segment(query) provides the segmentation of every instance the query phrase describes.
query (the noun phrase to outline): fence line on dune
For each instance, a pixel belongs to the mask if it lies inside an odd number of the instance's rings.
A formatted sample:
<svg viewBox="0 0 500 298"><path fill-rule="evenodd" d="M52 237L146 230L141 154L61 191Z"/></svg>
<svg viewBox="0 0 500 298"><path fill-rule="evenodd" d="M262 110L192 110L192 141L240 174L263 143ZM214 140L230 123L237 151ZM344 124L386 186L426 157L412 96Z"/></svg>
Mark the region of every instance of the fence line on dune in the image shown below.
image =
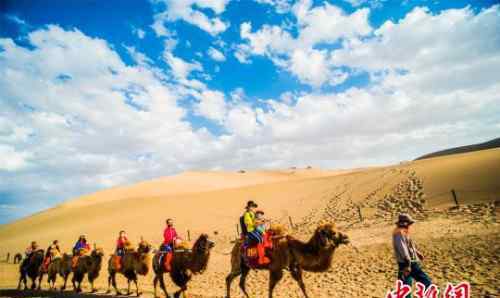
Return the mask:
<svg viewBox="0 0 500 298"><path fill-rule="evenodd" d="M480 193L485 194L485 199L480 202L483 203L489 203L496 202L500 201L500 188L488 189L489 190L481 189L456 189L454 188L447 191L440 192L438 193L434 193L430 195L426 195L427 200L438 197L442 197L448 195L450 199L450 203L456 207L460 207L460 205L471 205L467 203L465 203L459 199L464 197L463 193L468 193L475 194ZM363 222L365 217L363 215L362 208L357 203L356 206L357 210L357 214L351 218L358 218L359 222Z"/></svg>

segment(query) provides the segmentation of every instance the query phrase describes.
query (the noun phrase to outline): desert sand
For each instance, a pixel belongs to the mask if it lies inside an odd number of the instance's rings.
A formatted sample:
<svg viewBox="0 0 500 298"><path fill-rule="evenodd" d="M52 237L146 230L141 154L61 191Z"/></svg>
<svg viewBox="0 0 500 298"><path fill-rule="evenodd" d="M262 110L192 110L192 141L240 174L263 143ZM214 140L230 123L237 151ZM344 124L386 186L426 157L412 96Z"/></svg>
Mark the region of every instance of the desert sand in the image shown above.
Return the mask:
<svg viewBox="0 0 500 298"><path fill-rule="evenodd" d="M327 273L306 273L305 280L311 297L383 297L394 284L396 277L396 267L392 252L391 235L397 213L401 211L410 212L418 221L413 230L413 237L425 255L424 267L435 283L443 289L447 282L469 281L472 286L472 297L498 297L500 274L500 227L498 223L500 199L500 148L439 157L382 167L332 171L313 169L297 169L233 172L189 172L129 186L113 188L71 200L53 208L0 227L0 259L5 259L6 254L20 252L34 239L44 247L55 239L59 239L63 250L68 252L80 234L85 234L90 241L103 248L108 255L113 252L115 240L119 230L126 230L131 240L137 242L142 237L157 247L161 242L165 218L174 217L177 230L186 238L190 235L192 240L202 233L208 233L216 243L207 271L190 282L190 293L195 297L223 297L225 288L224 279L230 268L230 258L228 254L237 235L236 226L246 201L250 199L257 201L269 219L289 226L289 232L298 238L306 239L320 222L335 222L339 228L348 234L358 251L348 246L340 247L335 255L332 268ZM0 262L0 290L17 287L18 265ZM251 272L248 288L253 297L265 297L267 292L267 274L263 272ZM301 297L300 289L286 273L284 279L275 290L276 297ZM152 296L152 273L139 279L146 296ZM105 266L96 285L105 292L107 272ZM234 281L232 291L234 297L243 297ZM118 282L121 289L126 286L125 280L119 276ZM167 287L171 293L176 287L167 279ZM458 208L451 192L453 188L457 196Z"/></svg>

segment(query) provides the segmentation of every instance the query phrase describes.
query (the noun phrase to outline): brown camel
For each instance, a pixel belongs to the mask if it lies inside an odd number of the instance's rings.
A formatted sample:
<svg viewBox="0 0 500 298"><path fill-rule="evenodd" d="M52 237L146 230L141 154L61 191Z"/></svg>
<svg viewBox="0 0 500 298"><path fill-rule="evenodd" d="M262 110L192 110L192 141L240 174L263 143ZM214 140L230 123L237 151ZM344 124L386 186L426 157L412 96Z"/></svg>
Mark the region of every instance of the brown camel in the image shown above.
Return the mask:
<svg viewBox="0 0 500 298"><path fill-rule="evenodd" d="M22 255L21 253L17 253L16 255L15 253L14 260L14 264L20 263L22 259Z"/></svg>
<svg viewBox="0 0 500 298"><path fill-rule="evenodd" d="M67 284L67 280L72 270L71 265L71 256L65 253L62 257L60 256L54 256L51 262L48 267L48 282L51 289L55 289L55 284L58 274L64 279L64 283L60 290L62 291L65 290Z"/></svg>
<svg viewBox="0 0 500 298"><path fill-rule="evenodd" d="M101 268L102 264L102 260L104 253L101 248L95 248L90 255L84 255L79 257L76 266L72 268L73 275L72 280L73 287L76 293L83 291L80 286L86 273L91 287L91 292L93 293L97 291L94 286L94 281L99 275Z"/></svg>
<svg viewBox="0 0 500 298"><path fill-rule="evenodd" d="M305 243L290 236L281 237L273 239L273 249L271 255L271 262L267 267L261 269L269 270L270 274L269 291L269 297L272 298L274 288L281 279L283 275L283 270L289 270L294 280L296 280L305 297L308 297L302 275L302 271L317 272L325 272L330 268L336 248L342 244L349 244L348 236L338 231L333 224L323 224L317 227L313 235L309 241ZM241 241L237 241L231 253L231 271L226 278L227 298L230 298L230 291L231 283L237 276L241 276L239 286L247 298L249 297L245 286L245 282L250 269L243 257L241 251Z"/></svg>
<svg viewBox="0 0 500 298"><path fill-rule="evenodd" d="M51 284L52 280L48 270L52 262L56 261L56 259L58 263L61 256L59 250L56 249L51 246L47 251L46 256L47 257L49 257L49 263L46 268L43 264L40 268L39 275L39 279L38 286L37 290L41 290L41 287L44 275L47 274L49 278L48 279L49 286L51 290L52 290L55 285L55 278Z"/></svg>
<svg viewBox="0 0 500 298"><path fill-rule="evenodd" d="M32 280L31 290L36 288L36 278L38 277L40 269L42 265L44 257L44 250L40 249L32 253L31 257L25 259L21 262L20 267L20 277L18 285L18 291L21 287L21 282L25 283L24 284L24 289L27 289L27 276Z"/></svg>
<svg viewBox="0 0 500 298"><path fill-rule="evenodd" d="M210 241L207 234L201 234L190 250L175 250L173 256L171 267L170 276L172 281L181 289L174 293L174 297L178 298L181 294L186 298L187 284L191 279L193 274L201 274L206 270L210 256L210 251L214 246L214 242ZM159 254L156 254L153 260L153 268L155 273L154 284L154 297L157 297L157 287L158 281L166 297L170 297L169 296L165 287L163 276L165 272L165 269L163 265L159 264Z"/></svg>
<svg viewBox="0 0 500 298"><path fill-rule="evenodd" d="M110 286L112 284L118 296L122 293L117 289L116 280L116 274L120 273L127 278L128 288L127 295L130 295L130 282L133 281L136 287L136 295L139 296L141 295L138 284L138 275L147 275L150 270L151 264L151 245L144 241L141 241L138 247L137 251L133 251L127 250L121 261L122 266L118 270L114 261L114 255L111 256L108 262L108 288L107 293L111 292Z"/></svg>

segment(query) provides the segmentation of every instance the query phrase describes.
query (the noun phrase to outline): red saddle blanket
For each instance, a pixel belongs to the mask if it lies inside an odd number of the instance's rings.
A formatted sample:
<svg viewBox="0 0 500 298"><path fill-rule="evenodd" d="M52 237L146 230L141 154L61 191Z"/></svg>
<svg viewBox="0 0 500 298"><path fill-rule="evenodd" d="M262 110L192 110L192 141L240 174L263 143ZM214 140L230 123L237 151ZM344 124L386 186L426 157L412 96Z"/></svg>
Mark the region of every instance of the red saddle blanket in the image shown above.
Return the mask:
<svg viewBox="0 0 500 298"><path fill-rule="evenodd" d="M263 236L263 242L251 245L246 245L244 242L241 247L242 253L247 265L251 268L262 268L267 266L272 261L269 257L271 253L273 247L270 233L266 232Z"/></svg>
<svg viewBox="0 0 500 298"><path fill-rule="evenodd" d="M112 261L114 265L116 271L120 271L122 268L122 257L117 255L113 255L113 259Z"/></svg>
<svg viewBox="0 0 500 298"><path fill-rule="evenodd" d="M48 268L51 261L50 257L45 257L43 262L42 264L41 271L45 273L48 272Z"/></svg>
<svg viewBox="0 0 500 298"><path fill-rule="evenodd" d="M171 252L158 252L158 262L160 262L159 266L162 266L164 271L166 272L170 272L172 268L171 268L173 256L173 252L169 251Z"/></svg>

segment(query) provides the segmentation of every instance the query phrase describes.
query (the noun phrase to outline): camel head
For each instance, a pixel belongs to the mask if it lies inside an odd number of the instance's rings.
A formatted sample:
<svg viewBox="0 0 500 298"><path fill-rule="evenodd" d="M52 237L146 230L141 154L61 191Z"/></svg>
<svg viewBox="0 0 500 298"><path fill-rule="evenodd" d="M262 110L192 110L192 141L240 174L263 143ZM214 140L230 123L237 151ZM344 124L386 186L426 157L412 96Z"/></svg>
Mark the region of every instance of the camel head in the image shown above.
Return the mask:
<svg viewBox="0 0 500 298"><path fill-rule="evenodd" d="M317 238L319 243L322 247L326 247L332 245L333 247L337 247L342 244L349 245L349 239L347 235L337 230L334 224L329 223L321 225L316 229L315 234Z"/></svg>
<svg viewBox="0 0 500 298"><path fill-rule="evenodd" d="M138 252L142 254L147 254L152 251L152 245L147 242L143 240L139 244L137 251Z"/></svg>
<svg viewBox="0 0 500 298"><path fill-rule="evenodd" d="M192 254L191 263L189 267L190 271L195 274L203 273L206 269L210 256L210 250L214 247L215 243L213 241L209 240L209 236L206 234L201 234L194 244L192 250Z"/></svg>
<svg viewBox="0 0 500 298"><path fill-rule="evenodd" d="M213 248L215 244L213 241L209 240L209 236L206 234L201 234L200 236L195 243L192 250L197 254L205 255L209 253L209 251Z"/></svg>
<svg viewBox="0 0 500 298"><path fill-rule="evenodd" d="M104 255L104 251L103 249L99 247L100 248L94 248L96 249L92 250L91 255L93 257L103 257Z"/></svg>

